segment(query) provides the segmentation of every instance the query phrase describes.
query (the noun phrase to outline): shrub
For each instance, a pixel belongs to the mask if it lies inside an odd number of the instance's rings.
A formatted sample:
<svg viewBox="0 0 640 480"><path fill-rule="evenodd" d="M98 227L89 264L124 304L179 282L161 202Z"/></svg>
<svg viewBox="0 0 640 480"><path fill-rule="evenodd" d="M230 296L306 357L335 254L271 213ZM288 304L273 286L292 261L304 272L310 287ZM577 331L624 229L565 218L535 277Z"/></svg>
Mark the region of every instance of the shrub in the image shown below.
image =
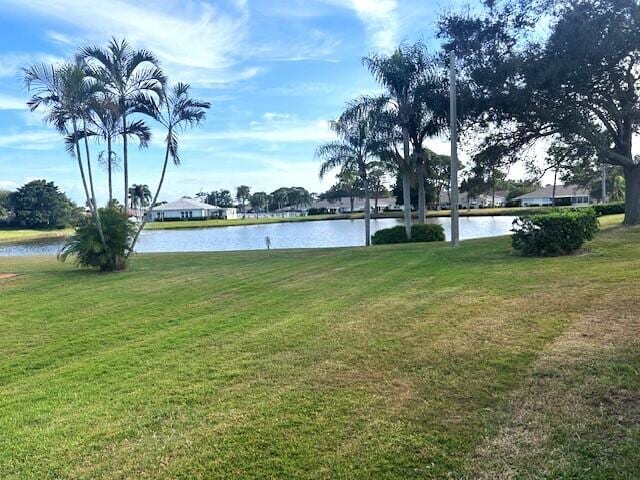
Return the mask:
<svg viewBox="0 0 640 480"><path fill-rule="evenodd" d="M433 224L418 224L412 226L411 233L411 242L422 242L445 241L444 229L441 225ZM404 226L397 226L390 228L379 230L372 236L372 244L377 245L387 244L406 243L408 242Z"/></svg>
<svg viewBox="0 0 640 480"><path fill-rule="evenodd" d="M83 267L98 268L102 271L123 270L126 266L126 258L135 230L135 226L119 208L102 208L99 212L107 249L102 244L94 218L90 216L83 217L77 226L74 234L68 238L59 256L60 260L64 262L72 254L75 258L76 264Z"/></svg>
<svg viewBox="0 0 640 480"><path fill-rule="evenodd" d="M383 229L376 231L372 237L372 244L375 245L403 243L408 242L404 226L396 226L389 228Z"/></svg>
<svg viewBox="0 0 640 480"><path fill-rule="evenodd" d="M412 238L411 239L412 242L425 242L444 241L445 237L444 230L442 226L438 224L417 224L412 226L411 233Z"/></svg>
<svg viewBox="0 0 640 480"><path fill-rule="evenodd" d="M581 247L585 242L593 238L599 227L599 223L595 211L589 208L577 210L554 210L550 213L517 218L513 223L512 247L524 255L533 256L553 256L571 253Z"/></svg>
<svg viewBox="0 0 640 480"><path fill-rule="evenodd" d="M323 208L309 208L306 214L310 216L315 215L321 215L328 214L329 212L327 208L321 207Z"/></svg>
<svg viewBox="0 0 640 480"><path fill-rule="evenodd" d="M625 212L625 204L621 202L619 203L599 204L592 207L599 216L605 215L624 214Z"/></svg>

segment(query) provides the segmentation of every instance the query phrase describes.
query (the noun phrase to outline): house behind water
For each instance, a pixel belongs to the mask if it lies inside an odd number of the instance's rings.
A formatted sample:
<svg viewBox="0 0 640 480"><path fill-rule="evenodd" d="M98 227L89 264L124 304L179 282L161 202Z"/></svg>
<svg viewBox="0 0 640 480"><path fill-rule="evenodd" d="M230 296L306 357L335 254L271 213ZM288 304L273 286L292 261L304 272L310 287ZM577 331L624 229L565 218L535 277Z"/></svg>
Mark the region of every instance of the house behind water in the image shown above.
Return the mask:
<svg viewBox="0 0 640 480"><path fill-rule="evenodd" d="M330 214L353 213L360 213L364 212L365 198L354 197L353 206L352 210L350 197L343 197L333 200L320 200L312 204L309 209L317 212ZM387 210L394 210L398 209L395 197L386 197L377 199L377 214ZM372 212L376 211L376 202L374 198L370 198L370 207Z"/></svg>
<svg viewBox="0 0 640 480"><path fill-rule="evenodd" d="M466 192L461 192L459 195L459 201L458 203L460 208L472 208L470 209L482 208L501 207L505 206L508 192L504 191L497 191L494 193L487 193L469 196ZM449 191L443 190L440 194L438 208L443 209L450 209L450 204Z"/></svg>
<svg viewBox="0 0 640 480"><path fill-rule="evenodd" d="M552 184L526 194L514 198L514 200L524 207L549 206L589 206L592 202L590 191L576 185L557 185L555 189L555 196Z"/></svg>
<svg viewBox="0 0 640 480"><path fill-rule="evenodd" d="M149 220L156 221L199 220L216 218L221 219L238 219L237 209L232 207L228 208L211 205L186 197L155 207L152 213L152 218Z"/></svg>

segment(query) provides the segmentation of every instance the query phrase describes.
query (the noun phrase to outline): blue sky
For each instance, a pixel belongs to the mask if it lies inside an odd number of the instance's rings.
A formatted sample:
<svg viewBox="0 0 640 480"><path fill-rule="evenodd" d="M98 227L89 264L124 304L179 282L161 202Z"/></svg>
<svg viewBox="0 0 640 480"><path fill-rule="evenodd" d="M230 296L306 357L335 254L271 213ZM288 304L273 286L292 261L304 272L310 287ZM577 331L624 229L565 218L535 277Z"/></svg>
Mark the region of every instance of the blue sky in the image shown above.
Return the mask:
<svg viewBox="0 0 640 480"><path fill-rule="evenodd" d="M331 178L320 181L314 151L317 145L332 138L326 122L339 114L345 102L361 94L376 91L376 85L361 64L361 57L373 51L388 52L400 42L421 39L433 43L434 26L439 14L456 5L453 1L387 0L311 0L143 1L94 0L82 2L74 0L0 0L0 188L14 188L36 177L54 181L78 202L82 197L79 175L72 159L65 153L60 136L50 127L43 124L39 113L29 113L24 105L28 95L20 81L19 68L35 62L55 62L69 57L83 44L105 44L111 36L127 38L133 45L150 49L158 55L171 80L192 83L195 96L213 103L204 126L181 136L182 166L171 168L161 198L166 199L245 184L257 190L273 191L276 187L299 185L317 192L331 185ZM146 183L155 189L162 159L161 130L148 150L131 152L130 177L132 183ZM96 181L101 202L106 196L106 175L100 172ZM121 172L116 173L115 192L121 197ZM444 153L448 149L442 140L431 145Z"/></svg>

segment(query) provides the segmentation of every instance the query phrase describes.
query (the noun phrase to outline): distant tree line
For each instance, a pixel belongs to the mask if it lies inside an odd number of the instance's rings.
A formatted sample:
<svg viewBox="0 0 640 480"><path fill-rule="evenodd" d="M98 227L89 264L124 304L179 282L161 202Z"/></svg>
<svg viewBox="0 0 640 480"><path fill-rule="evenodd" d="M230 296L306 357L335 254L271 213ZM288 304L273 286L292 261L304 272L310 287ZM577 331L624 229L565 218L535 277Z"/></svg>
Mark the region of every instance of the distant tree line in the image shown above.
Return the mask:
<svg viewBox="0 0 640 480"><path fill-rule="evenodd" d="M316 195L301 187L281 187L269 193L263 191L251 192L251 187L245 185L241 185L235 188L235 195L229 190L224 189L208 192L199 192L195 195L197 199L205 203L223 208L238 207L243 215L247 214L249 210L255 213L266 213L280 211L287 208L295 210L300 210L312 204L316 200Z"/></svg>

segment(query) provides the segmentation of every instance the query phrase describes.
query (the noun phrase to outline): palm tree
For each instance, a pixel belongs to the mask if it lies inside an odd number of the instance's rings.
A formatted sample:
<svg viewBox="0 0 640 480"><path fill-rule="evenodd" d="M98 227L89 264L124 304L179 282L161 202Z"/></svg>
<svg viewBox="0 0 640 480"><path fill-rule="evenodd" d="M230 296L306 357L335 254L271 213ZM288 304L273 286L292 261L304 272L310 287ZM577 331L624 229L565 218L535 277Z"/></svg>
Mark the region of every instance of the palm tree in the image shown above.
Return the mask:
<svg viewBox="0 0 640 480"><path fill-rule="evenodd" d="M199 124L206 118L206 110L210 108L210 103L190 97L190 85L183 83L178 83L171 88L162 96L156 99L147 97L141 94L133 101L137 105L136 111L147 115L155 119L167 129L167 134L165 138L166 150L160 180L152 201L149 208L148 215L144 217L133 239L128 257L133 250L141 232L145 225L148 218L150 218L156 205L165 177L169 159L170 157L176 166L180 164L178 136L179 132Z"/></svg>
<svg viewBox="0 0 640 480"><path fill-rule="evenodd" d="M266 192L255 192L251 197L250 201L252 208L254 208L256 212L256 218L258 218L260 210L264 210L268 207L268 203L269 199Z"/></svg>
<svg viewBox="0 0 640 480"><path fill-rule="evenodd" d="M320 178L324 177L329 171L338 168L343 170L354 169L362 182L364 190L365 245L370 246L370 219L371 215L370 200L369 175L372 165L376 160L375 156L382 150L377 120L376 111L365 107L356 101L349 104L338 120L330 122L330 128L336 133L338 140L321 145L316 151L316 155L324 160L320 168Z"/></svg>
<svg viewBox="0 0 640 480"><path fill-rule="evenodd" d="M415 98L420 92L419 86L424 83L425 74L429 72L429 64L425 51L425 47L420 42L410 46L399 46L391 56L376 54L363 58L363 62L375 78L385 89L386 93L376 99L377 104L392 115L395 123L400 129L403 148L402 155L394 156L398 162L398 168L402 176L403 188L404 220L407 237L411 237L411 209L410 186L413 167L411 162L412 158L410 148L410 132L413 110L413 106L417 103Z"/></svg>
<svg viewBox="0 0 640 480"><path fill-rule="evenodd" d="M271 196L274 202L277 207L281 212L281 213L284 218L284 213L283 208L289 201L289 190L285 188L280 188L272 193Z"/></svg>
<svg viewBox="0 0 640 480"><path fill-rule="evenodd" d="M81 131L77 122L86 123L87 106L92 100L100 89L100 85L95 82L88 80L81 64L64 64L56 66L43 64L39 64L23 69L25 85L33 94L27 104L31 111L42 109L46 110L45 122L50 123L63 135L72 137L75 148L70 150L77 161L88 206L94 219L104 250L108 250L104 236L95 197L92 179L90 159L87 145L87 163L90 185L88 185L82 160L80 145Z"/></svg>
<svg viewBox="0 0 640 480"><path fill-rule="evenodd" d="M246 204L250 199L251 196L250 191L250 187L245 185L237 186L236 193L236 198L241 205L244 219L246 212Z"/></svg>
<svg viewBox="0 0 640 480"><path fill-rule="evenodd" d="M117 156L113 148L113 143L120 137L126 135L122 128L118 105L112 95L104 95L99 100L92 105L92 114L89 120L95 136L105 143L106 147L104 163L107 170L108 176L109 204L113 199L113 185L112 176L114 168L117 166ZM141 120L135 120L127 125L126 136L137 139L141 148L147 147L151 137L151 133L149 127Z"/></svg>
<svg viewBox="0 0 640 480"><path fill-rule="evenodd" d="M378 201L382 193L386 190L384 184L386 177L387 173L381 161L369 171L369 182L374 199L374 215L377 216L378 210Z"/></svg>
<svg viewBox="0 0 640 480"><path fill-rule="evenodd" d="M148 185L144 184L133 184L130 188L129 196L131 203L132 207L138 210L139 217L143 217L142 216L143 209L149 205L152 199L152 195Z"/></svg>
<svg viewBox="0 0 640 480"><path fill-rule="evenodd" d="M106 49L93 46L84 47L81 51L80 57L88 62L90 69L90 75L104 84L107 92L115 101L122 128L121 133L123 141L124 199L124 209L128 209L128 191L129 187L128 168L128 128L127 117L136 110L137 99L141 97L147 100L155 100L159 102L163 95L166 78L159 66L159 61L152 53L146 50L134 50L126 40L117 40L113 37Z"/></svg>
<svg viewBox="0 0 640 480"><path fill-rule="evenodd" d="M448 94L444 78L432 71L431 66L434 62L422 52L423 57L419 62L427 67L420 79L410 103L410 118L408 128L410 141L413 153L413 163L415 167L418 187L418 223L426 224L426 194L425 183L427 175L431 168L432 155L430 150L424 146L426 139L442 134L448 130Z"/></svg>

